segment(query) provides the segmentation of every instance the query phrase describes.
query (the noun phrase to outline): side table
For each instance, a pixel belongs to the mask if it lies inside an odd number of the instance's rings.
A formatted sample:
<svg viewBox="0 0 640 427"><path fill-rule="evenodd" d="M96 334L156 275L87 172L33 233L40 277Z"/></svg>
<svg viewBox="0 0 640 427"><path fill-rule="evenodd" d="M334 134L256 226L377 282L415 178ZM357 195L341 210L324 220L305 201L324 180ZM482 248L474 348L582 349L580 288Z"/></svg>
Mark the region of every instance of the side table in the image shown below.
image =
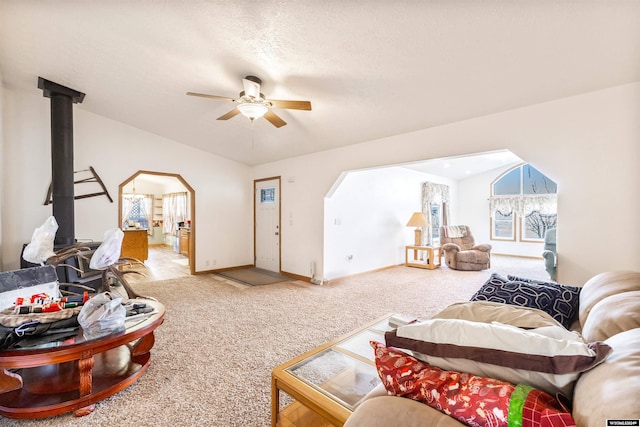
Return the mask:
<svg viewBox="0 0 640 427"><path fill-rule="evenodd" d="M440 267L442 254L440 246L405 246L405 265L407 266L428 269L435 269Z"/></svg>

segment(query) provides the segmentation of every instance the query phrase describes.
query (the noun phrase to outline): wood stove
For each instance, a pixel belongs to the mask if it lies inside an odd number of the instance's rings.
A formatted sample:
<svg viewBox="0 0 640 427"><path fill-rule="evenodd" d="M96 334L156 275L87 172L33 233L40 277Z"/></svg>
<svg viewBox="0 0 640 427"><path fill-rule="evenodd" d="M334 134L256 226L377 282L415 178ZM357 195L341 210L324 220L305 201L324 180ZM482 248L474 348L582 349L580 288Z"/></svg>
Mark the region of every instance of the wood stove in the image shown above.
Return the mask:
<svg viewBox="0 0 640 427"><path fill-rule="evenodd" d="M50 98L51 118L51 162L52 170L51 189L52 211L58 225L58 229L54 242L54 251L59 251L78 244L75 239L74 192L73 117L73 104L82 102L86 94L39 77L38 82L38 88L43 90L43 96ZM76 268L80 271L61 266L57 267L58 281L66 283L81 283L95 288L101 284L101 272L89 268L90 257L100 244L99 241L81 244L89 249L81 251L82 257L72 256L64 262ZM21 255L21 267L25 268L35 265L23 260Z"/></svg>

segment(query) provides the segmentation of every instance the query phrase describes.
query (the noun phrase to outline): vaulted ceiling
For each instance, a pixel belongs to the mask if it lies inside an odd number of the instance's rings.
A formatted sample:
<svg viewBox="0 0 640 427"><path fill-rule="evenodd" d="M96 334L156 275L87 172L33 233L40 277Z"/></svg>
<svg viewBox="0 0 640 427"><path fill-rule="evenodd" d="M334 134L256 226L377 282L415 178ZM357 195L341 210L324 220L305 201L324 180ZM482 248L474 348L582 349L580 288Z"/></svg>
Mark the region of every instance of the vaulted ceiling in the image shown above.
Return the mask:
<svg viewBox="0 0 640 427"><path fill-rule="evenodd" d="M37 84L38 75L87 94L79 108L230 159L253 165L450 123L640 80L640 0L593 1L427 0L295 1L269 0L156 1L0 0L0 65L4 86L12 90L24 90L41 97ZM278 129L262 118L252 124L241 115L226 121L215 120L235 106L227 101L185 96L187 90L237 98L245 75L255 75L263 79L262 92L273 99L311 100L313 111L273 110L289 124Z"/></svg>

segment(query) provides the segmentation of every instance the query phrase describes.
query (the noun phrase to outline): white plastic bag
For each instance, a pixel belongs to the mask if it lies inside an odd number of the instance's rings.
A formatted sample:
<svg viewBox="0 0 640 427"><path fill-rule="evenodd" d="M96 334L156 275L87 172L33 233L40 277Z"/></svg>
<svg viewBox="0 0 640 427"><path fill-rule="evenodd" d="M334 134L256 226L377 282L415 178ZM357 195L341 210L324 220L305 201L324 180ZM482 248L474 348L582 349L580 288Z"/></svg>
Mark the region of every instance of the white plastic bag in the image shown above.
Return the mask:
<svg viewBox="0 0 640 427"><path fill-rule="evenodd" d="M31 263L38 264L43 264L51 257L55 255L53 248L55 236L58 229L58 224L54 216L49 216L42 225L34 230L31 241L25 248L23 252L23 259Z"/></svg>
<svg viewBox="0 0 640 427"><path fill-rule="evenodd" d="M124 235L123 231L117 228L111 230L107 230L104 235L103 241L91 257L90 268L96 270L102 270L115 263L120 258L122 242Z"/></svg>
<svg viewBox="0 0 640 427"><path fill-rule="evenodd" d="M114 297L110 292L102 292L87 300L78 315L78 322L87 336L97 336L112 333L125 329L126 309L121 303L122 297Z"/></svg>

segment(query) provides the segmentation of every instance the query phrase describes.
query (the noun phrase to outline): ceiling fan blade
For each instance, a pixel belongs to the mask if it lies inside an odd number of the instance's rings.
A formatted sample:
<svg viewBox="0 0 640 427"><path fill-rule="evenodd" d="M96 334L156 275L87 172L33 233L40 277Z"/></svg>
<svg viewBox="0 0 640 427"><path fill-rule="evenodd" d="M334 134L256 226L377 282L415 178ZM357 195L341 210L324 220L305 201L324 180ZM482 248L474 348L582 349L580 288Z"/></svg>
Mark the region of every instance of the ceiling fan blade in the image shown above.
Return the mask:
<svg viewBox="0 0 640 427"><path fill-rule="evenodd" d="M312 109L310 101L304 101L282 100L268 100L274 108L292 109L301 110L310 110Z"/></svg>
<svg viewBox="0 0 640 427"><path fill-rule="evenodd" d="M225 100L230 101L235 101L235 99L227 97L212 95L198 93L190 92L185 93L190 96L195 96L208 98Z"/></svg>
<svg viewBox="0 0 640 427"><path fill-rule="evenodd" d="M217 118L217 120L227 120L234 117L240 113L240 111L238 108L234 108L234 109L223 115Z"/></svg>
<svg viewBox="0 0 640 427"><path fill-rule="evenodd" d="M276 127L279 128L287 124L287 123L271 110L268 110L263 117Z"/></svg>
<svg viewBox="0 0 640 427"><path fill-rule="evenodd" d="M252 76L246 76L248 77L243 79L243 83L244 91L246 95L252 98L260 98L260 93L261 81L259 78Z"/></svg>

